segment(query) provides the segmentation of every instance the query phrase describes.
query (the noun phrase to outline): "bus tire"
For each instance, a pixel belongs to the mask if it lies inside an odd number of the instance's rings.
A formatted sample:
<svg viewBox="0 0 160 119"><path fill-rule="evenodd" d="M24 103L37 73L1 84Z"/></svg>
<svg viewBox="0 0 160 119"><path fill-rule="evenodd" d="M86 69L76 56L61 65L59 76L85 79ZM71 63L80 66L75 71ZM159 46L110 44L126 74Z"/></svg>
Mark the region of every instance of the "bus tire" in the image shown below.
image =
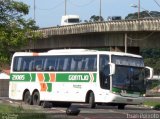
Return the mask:
<svg viewBox="0 0 160 119"><path fill-rule="evenodd" d="M123 104L119 104L118 107L118 109L123 110L125 107L125 105Z"/></svg>
<svg viewBox="0 0 160 119"><path fill-rule="evenodd" d="M28 91L27 90L24 94L23 100L25 104L30 104L31 96L30 97L30 92Z"/></svg>
<svg viewBox="0 0 160 119"><path fill-rule="evenodd" d="M95 108L96 106L95 101L95 97L93 92L92 91L89 95L89 107L91 108Z"/></svg>
<svg viewBox="0 0 160 119"><path fill-rule="evenodd" d="M28 101L29 106L30 105L33 105L32 98L31 94Z"/></svg>
<svg viewBox="0 0 160 119"><path fill-rule="evenodd" d="M33 104L34 105L40 105L40 95L38 91L35 91L33 94L32 98Z"/></svg>

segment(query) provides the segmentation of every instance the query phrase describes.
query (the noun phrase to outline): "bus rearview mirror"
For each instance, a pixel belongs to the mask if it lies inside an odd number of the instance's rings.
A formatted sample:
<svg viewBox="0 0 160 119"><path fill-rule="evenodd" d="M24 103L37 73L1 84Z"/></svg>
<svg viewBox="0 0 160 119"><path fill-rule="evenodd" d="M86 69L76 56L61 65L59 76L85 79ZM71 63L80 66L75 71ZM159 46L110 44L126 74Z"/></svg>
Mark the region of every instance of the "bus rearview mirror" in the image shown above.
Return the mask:
<svg viewBox="0 0 160 119"><path fill-rule="evenodd" d="M152 79L153 77L153 68L146 66L145 69L145 75L146 79Z"/></svg>
<svg viewBox="0 0 160 119"><path fill-rule="evenodd" d="M113 63L109 63L110 65L110 75L114 75L115 73L115 64Z"/></svg>

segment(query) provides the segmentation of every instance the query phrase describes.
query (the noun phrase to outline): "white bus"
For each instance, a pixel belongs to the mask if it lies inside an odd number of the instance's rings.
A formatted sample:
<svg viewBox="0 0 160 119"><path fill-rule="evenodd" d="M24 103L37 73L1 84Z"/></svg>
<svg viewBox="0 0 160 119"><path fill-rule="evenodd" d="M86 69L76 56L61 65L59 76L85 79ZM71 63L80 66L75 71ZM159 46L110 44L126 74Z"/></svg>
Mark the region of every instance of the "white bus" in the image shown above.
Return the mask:
<svg viewBox="0 0 160 119"><path fill-rule="evenodd" d="M94 108L98 104L106 104L118 106L118 109L124 109L125 105L130 104L135 104L135 105L143 103L143 94L145 94L145 78L146 78L144 62L142 56L125 53L116 52L102 51L82 49L66 49L62 50L51 50L47 52L41 53L18 52L13 55L11 66L11 70L9 90L9 98L16 100L22 100L27 103L38 105L44 102L59 102L69 104L75 102L81 102L88 103L89 107ZM151 78L152 74L151 68L149 77Z"/></svg>

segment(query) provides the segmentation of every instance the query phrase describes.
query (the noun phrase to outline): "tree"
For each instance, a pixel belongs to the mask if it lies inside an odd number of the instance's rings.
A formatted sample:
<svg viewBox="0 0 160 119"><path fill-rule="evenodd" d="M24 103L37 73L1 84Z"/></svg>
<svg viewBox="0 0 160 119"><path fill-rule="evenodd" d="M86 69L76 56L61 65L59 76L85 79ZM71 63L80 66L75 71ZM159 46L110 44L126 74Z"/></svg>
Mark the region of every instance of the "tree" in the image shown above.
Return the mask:
<svg viewBox="0 0 160 119"><path fill-rule="evenodd" d="M160 49L142 49L140 53L142 56L143 56L145 65L148 66L152 67L154 70L154 74L156 74L160 75Z"/></svg>
<svg viewBox="0 0 160 119"><path fill-rule="evenodd" d="M160 49L142 49L140 53L142 56L143 56L145 65L148 66L152 67L154 70L154 74L158 74L159 76L160 72ZM150 19L155 18L160 18L160 12L156 11L149 11L151 12L147 11L143 11L141 12L140 13L140 19L145 19L152 18ZM126 16L125 19L138 19L138 14L137 12L135 13L131 13Z"/></svg>
<svg viewBox="0 0 160 119"><path fill-rule="evenodd" d="M160 18L160 12L156 11L144 11L140 12L140 19L141 19L145 18L143 19L147 18L145 19L150 18ZM136 13L131 13L126 16L125 19L138 19L138 12L134 12Z"/></svg>
<svg viewBox="0 0 160 119"><path fill-rule="evenodd" d="M89 21L88 20L84 20L84 22L94 22L104 21L103 17L101 16L91 15L93 16L91 16Z"/></svg>
<svg viewBox="0 0 160 119"><path fill-rule="evenodd" d="M0 3L0 69L5 63L9 63L11 55L11 51L12 52L16 51L23 47L27 44L29 38L33 38L37 37L35 33L31 31L38 29L37 28L39 27L35 26L35 21L31 20L32 19L25 20L24 17L26 15L29 13L29 6L21 2L19 2L8 0L1 0Z"/></svg>

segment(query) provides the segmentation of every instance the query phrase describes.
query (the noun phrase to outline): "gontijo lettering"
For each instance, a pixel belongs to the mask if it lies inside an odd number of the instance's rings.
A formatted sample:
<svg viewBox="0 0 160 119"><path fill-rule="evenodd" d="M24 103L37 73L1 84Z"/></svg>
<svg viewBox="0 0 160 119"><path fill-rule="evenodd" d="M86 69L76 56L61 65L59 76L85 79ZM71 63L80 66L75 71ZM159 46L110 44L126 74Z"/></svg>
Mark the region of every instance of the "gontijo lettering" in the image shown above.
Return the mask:
<svg viewBox="0 0 160 119"><path fill-rule="evenodd" d="M69 75L68 78L68 80L89 80L89 75Z"/></svg>

